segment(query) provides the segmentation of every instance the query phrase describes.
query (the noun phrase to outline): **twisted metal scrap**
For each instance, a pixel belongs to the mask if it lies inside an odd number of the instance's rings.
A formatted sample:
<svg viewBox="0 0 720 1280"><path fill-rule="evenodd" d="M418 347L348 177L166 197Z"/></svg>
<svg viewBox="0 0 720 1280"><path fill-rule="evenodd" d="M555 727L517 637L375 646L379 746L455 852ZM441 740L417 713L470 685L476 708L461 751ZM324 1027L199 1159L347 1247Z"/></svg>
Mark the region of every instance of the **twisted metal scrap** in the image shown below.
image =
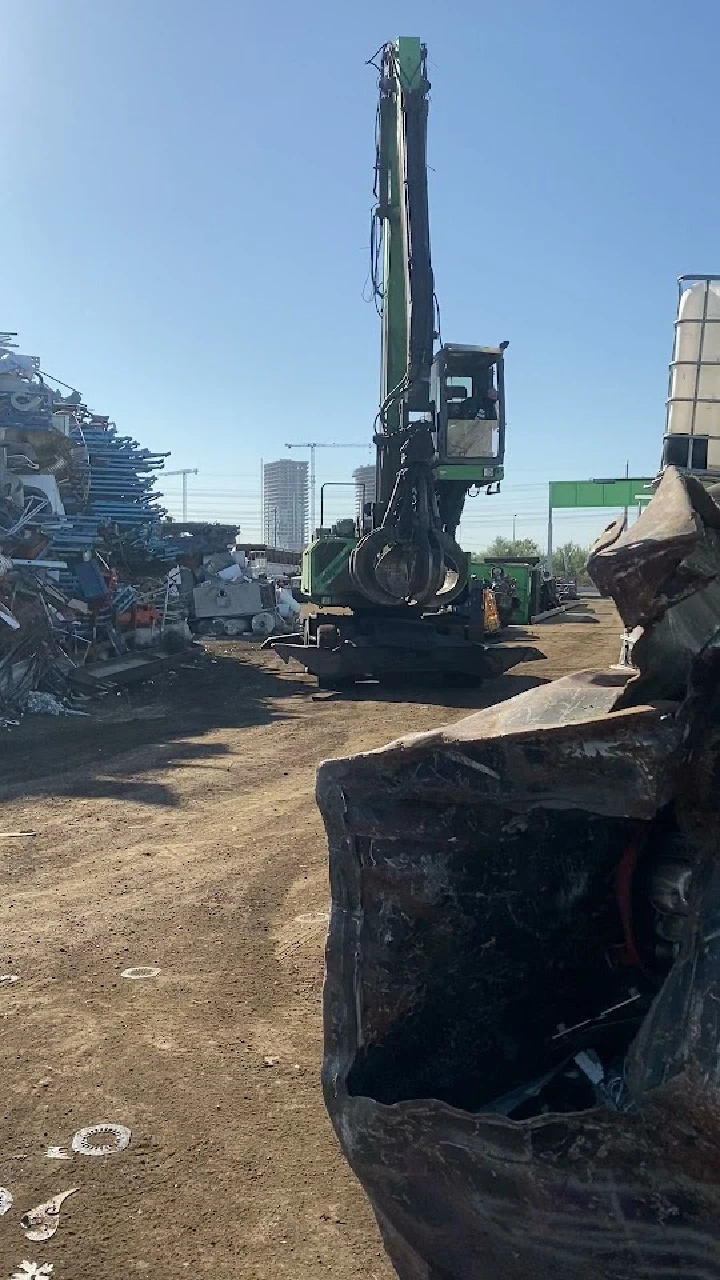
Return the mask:
<svg viewBox="0 0 720 1280"><path fill-rule="evenodd" d="M343 1151L370 1198L400 1280L649 1280L682 1274L687 1280L720 1280L720 789L720 513L702 487L670 470L648 508L630 532L612 526L593 549L589 567L597 584L614 598L626 627L635 628L635 672L579 672L438 731L410 736L378 751L321 765L316 794L328 835L332 908L326 955L324 1085L326 1104ZM615 919L614 877L626 846L671 808L695 859L690 914L678 956L639 1025L624 1062L631 1110L594 1107L513 1120L483 1105L530 1076L549 1032L565 1021L565 1004L589 976L601 987L609 973L601 911Z"/></svg>
<svg viewBox="0 0 720 1280"><path fill-rule="evenodd" d="M720 508L696 478L682 476L674 467L666 471L650 504L631 528L624 530L621 520L611 524L592 549L587 567L600 592L613 598L626 628L633 633L632 657L641 677L628 691L626 702L652 697L682 698L687 688L692 662L717 636L720 625Z"/></svg>

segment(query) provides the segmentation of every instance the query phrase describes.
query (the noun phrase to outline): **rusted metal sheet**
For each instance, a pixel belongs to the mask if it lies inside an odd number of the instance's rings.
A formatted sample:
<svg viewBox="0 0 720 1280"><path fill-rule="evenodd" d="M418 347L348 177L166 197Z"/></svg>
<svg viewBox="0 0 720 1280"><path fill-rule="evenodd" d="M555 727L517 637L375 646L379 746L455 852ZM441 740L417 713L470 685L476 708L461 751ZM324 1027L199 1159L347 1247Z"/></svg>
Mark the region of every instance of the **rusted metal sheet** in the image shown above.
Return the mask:
<svg viewBox="0 0 720 1280"><path fill-rule="evenodd" d="M588 567L597 586L614 599L627 630L637 629L632 649L633 660L642 675L629 696L641 698L683 696L694 657L713 640L720 623L720 582L717 575L720 562L720 509L700 483L671 467L663 476L655 496L636 523L623 532L621 521L609 527L593 548Z"/></svg>
<svg viewBox="0 0 720 1280"><path fill-rule="evenodd" d="M584 672L528 692L444 730L404 738L379 751L321 765L316 788L329 842L332 906L326 964L324 1090L328 1109L344 1152L373 1204L390 1255L401 1280L652 1280L669 1277L720 1277L720 867L716 852L720 836L720 659L706 615L688 612L688 601L702 594L711 614L720 562L720 511L693 485L672 473L660 484L643 531L605 538L592 557L597 582L617 597L625 623L643 619L641 672ZM641 573L644 543L654 587L648 589Z"/></svg>
<svg viewBox="0 0 720 1280"><path fill-rule="evenodd" d="M625 531L621 521L611 524L592 549L588 567L593 580L603 593L613 597L626 627L630 628L651 623L689 592L697 591L717 578L720 549L720 510L698 480L683 476L673 467L662 476L656 493L637 521Z"/></svg>

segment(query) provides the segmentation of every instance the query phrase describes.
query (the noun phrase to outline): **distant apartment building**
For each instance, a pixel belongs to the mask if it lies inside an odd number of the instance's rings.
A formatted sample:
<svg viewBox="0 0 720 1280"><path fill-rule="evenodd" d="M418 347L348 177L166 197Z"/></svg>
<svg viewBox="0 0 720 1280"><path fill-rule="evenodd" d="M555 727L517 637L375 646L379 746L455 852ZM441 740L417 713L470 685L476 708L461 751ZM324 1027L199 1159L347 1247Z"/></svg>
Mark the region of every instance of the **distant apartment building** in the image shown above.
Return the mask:
<svg viewBox="0 0 720 1280"><path fill-rule="evenodd" d="M374 503L376 499L376 467L368 465L356 468L351 475L355 486L356 515L361 516L363 503Z"/></svg>
<svg viewBox="0 0 720 1280"><path fill-rule="evenodd" d="M307 461L284 459L263 464L263 534L265 543L270 547L298 552L305 546L308 532L308 502L309 494Z"/></svg>

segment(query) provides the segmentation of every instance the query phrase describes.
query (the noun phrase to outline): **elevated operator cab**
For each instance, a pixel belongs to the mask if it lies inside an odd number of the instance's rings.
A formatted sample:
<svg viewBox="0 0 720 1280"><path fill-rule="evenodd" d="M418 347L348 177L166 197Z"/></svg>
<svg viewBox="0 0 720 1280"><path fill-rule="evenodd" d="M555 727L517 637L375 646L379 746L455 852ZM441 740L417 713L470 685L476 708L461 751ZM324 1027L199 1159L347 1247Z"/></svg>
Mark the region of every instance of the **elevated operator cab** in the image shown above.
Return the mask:
<svg viewBox="0 0 720 1280"><path fill-rule="evenodd" d="M431 379L431 396L433 403L438 461L434 469L436 477L441 480L466 479L480 486L490 485L502 479L505 442L504 359L505 345L496 348L461 345L444 345L433 359Z"/></svg>

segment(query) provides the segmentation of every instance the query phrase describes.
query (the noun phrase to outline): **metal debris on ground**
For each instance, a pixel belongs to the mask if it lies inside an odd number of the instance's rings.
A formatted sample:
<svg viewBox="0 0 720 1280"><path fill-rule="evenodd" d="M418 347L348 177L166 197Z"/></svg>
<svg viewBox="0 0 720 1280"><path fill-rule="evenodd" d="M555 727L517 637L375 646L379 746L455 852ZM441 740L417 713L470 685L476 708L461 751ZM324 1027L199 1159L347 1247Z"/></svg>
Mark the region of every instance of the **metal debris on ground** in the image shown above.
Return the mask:
<svg viewBox="0 0 720 1280"><path fill-rule="evenodd" d="M132 1133L130 1129L120 1124L109 1122L94 1125L81 1129L74 1134L71 1144L73 1150L79 1154L88 1156L101 1157L118 1154L127 1148L131 1140ZM110 1142L93 1140L111 1138Z"/></svg>
<svg viewBox="0 0 720 1280"><path fill-rule="evenodd" d="M150 979L158 976L162 970L158 967L148 966L132 966L123 970L120 975L122 979L137 980Z"/></svg>
<svg viewBox="0 0 720 1280"><path fill-rule="evenodd" d="M86 714L78 700L103 695L126 681L121 672L99 671L103 663L149 649L169 658L191 642L193 631L219 635L258 634L288 630L298 606L281 584L256 575L237 542L237 527L201 526L205 536L194 538L186 526L167 525L156 482L167 455L153 453L121 433L107 417L91 413L78 391L64 396L41 371L39 359L18 353L11 333L0 333L0 727L12 728L24 712L55 715ZM137 667L131 678L150 679L155 670Z"/></svg>
<svg viewBox="0 0 720 1280"><path fill-rule="evenodd" d="M12 1206L13 1202L13 1197L8 1188L0 1187L0 1217L6 1214Z"/></svg>
<svg viewBox="0 0 720 1280"><path fill-rule="evenodd" d="M27 1239L33 1242L42 1242L51 1238L58 1231L60 1210L65 1200L78 1191L77 1187L58 1194L24 1214L21 1220L21 1226L25 1233Z"/></svg>
<svg viewBox="0 0 720 1280"><path fill-rule="evenodd" d="M46 1150L46 1158L55 1159L66 1161L71 1160L72 1156L68 1153L66 1148L51 1146Z"/></svg>
<svg viewBox="0 0 720 1280"><path fill-rule="evenodd" d="M39 1264L25 1260L23 1260L18 1266L17 1270L15 1270L9 1280L46 1280L53 1275L54 1267L52 1263L45 1263Z"/></svg>
<svg viewBox="0 0 720 1280"><path fill-rule="evenodd" d="M31 714L43 714L57 716L69 714L69 709L52 694L34 690L29 692L25 700L24 707L25 712Z"/></svg>
<svg viewBox="0 0 720 1280"><path fill-rule="evenodd" d="M120 433L108 418L90 413L78 392L62 395L41 372L39 359L19 354L8 332L0 335L0 709L57 715L78 712L69 704L81 686L83 672L99 658L125 651L137 642L140 624L154 626L157 637L168 622L156 605L166 597L167 570L177 561L179 541L160 536L160 524L165 514L154 482L166 455L155 454Z"/></svg>
<svg viewBox="0 0 720 1280"><path fill-rule="evenodd" d="M218 637L255 636L265 638L270 635L291 632L301 610L287 589L267 579L255 577L244 551L234 550L211 556L195 568L190 577L179 575L178 590L191 590L191 628L197 634Z"/></svg>
<svg viewBox="0 0 720 1280"><path fill-rule="evenodd" d="M577 602L564 602L541 613L534 615L530 618L531 625L536 625L550 621L557 621L560 617L567 621L578 622L596 622L597 620L583 605Z"/></svg>
<svg viewBox="0 0 720 1280"><path fill-rule="evenodd" d="M266 1055L263 1059L263 1065L266 1067L273 1067L279 1064L281 1058L277 1055Z"/></svg>
<svg viewBox="0 0 720 1280"><path fill-rule="evenodd" d="M5 985L13 984L20 981L21 979L20 975L12 974L2 974L0 977L0 984Z"/></svg>

